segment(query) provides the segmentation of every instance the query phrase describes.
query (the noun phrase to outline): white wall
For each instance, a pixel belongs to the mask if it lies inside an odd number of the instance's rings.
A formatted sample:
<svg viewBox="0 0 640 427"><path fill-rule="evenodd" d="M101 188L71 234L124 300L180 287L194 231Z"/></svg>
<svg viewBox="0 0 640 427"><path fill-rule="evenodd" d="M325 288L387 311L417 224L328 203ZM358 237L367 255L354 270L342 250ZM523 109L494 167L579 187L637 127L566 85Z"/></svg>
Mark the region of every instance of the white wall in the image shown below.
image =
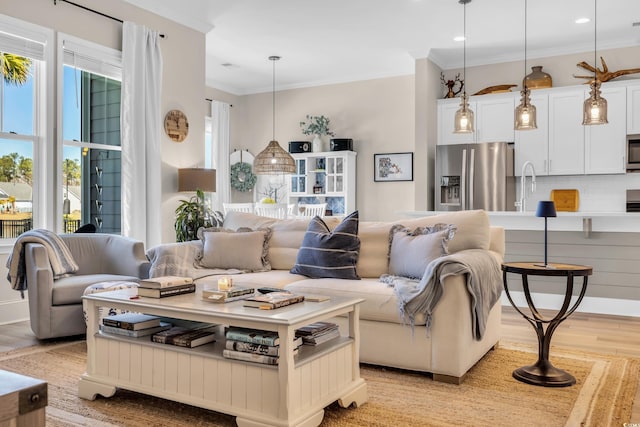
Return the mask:
<svg viewBox="0 0 640 427"><path fill-rule="evenodd" d="M202 103L205 96L205 35L201 33L150 13L119 0L102 1L96 0L76 0L81 4L121 19L133 21L163 33L166 37L160 41L164 61L161 106L163 114L172 109L181 109L189 119L190 133L182 144L173 143L162 131L162 156L163 162L162 207L158 215L162 215L162 240L166 242L175 241L174 222L174 211L181 196L177 191L177 168L201 165L204 149L204 118ZM116 49L121 49L122 24L62 2L56 5L50 0L1 0L0 13ZM26 304L6 281L0 288L0 324L28 318ZM8 247L0 251L0 275L6 277L5 265Z"/></svg>
<svg viewBox="0 0 640 427"><path fill-rule="evenodd" d="M336 133L336 137L354 139L354 149L357 153L357 207L363 220L385 220L398 218L397 211L415 209L414 193L417 182L373 182L373 154L378 153L413 152L415 148L415 88L413 75L389 78L282 91L276 92L276 138L284 149L288 149L288 142L294 140L312 140L307 136L302 134L299 125L306 115L325 115L331 120L330 129ZM231 118L231 149L247 149L254 155L258 154L272 138L272 96L271 92L235 97L208 88L208 94L215 99L232 101ZM425 167L423 158L415 162L414 169ZM234 201L242 201L239 194L234 193Z"/></svg>

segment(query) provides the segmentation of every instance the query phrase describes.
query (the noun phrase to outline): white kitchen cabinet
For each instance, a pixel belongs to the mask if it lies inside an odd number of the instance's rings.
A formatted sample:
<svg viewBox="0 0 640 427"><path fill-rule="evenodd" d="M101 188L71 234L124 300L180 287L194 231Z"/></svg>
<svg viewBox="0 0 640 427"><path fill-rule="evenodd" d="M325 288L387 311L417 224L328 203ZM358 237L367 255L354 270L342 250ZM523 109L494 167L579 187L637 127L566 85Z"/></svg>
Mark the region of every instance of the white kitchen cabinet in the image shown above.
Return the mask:
<svg viewBox="0 0 640 427"><path fill-rule="evenodd" d="M474 113L474 124L475 132L464 134L453 134L455 114L460 107L460 98L438 100L438 145L445 145L469 143L494 142L514 142L513 117L515 107L513 93L507 94L486 95L470 97L469 106Z"/></svg>
<svg viewBox="0 0 640 427"><path fill-rule="evenodd" d="M536 107L537 129L527 130L515 130L515 155L514 170L515 176L521 176L522 168L523 164L527 161L532 162L536 174L541 176L548 175L548 162L549 150L548 146L549 134L549 118L548 93L536 93L534 90L531 95L531 104Z"/></svg>
<svg viewBox="0 0 640 427"><path fill-rule="evenodd" d="M608 110L608 124L600 125L583 126L585 135L585 174L613 174L626 172L626 117L625 112L627 105L627 91L625 87L608 87L604 84L601 90L602 97L607 100ZM589 96L589 91L585 89L585 98ZM638 96L640 101L640 90Z"/></svg>
<svg viewBox="0 0 640 427"><path fill-rule="evenodd" d="M636 85L631 85L627 87L627 134L640 134L640 84Z"/></svg>
<svg viewBox="0 0 640 427"><path fill-rule="evenodd" d="M585 91L584 87L555 89L548 95L549 109L549 137L548 148L549 152L548 175L573 175L584 174L585 169L584 164L584 127L582 123L582 114Z"/></svg>
<svg viewBox="0 0 640 427"><path fill-rule="evenodd" d="M480 143L487 142L513 142L515 137L514 128L514 114L515 106L513 92L505 95L500 95L479 97L475 102L476 121L475 125L476 135L476 142Z"/></svg>
<svg viewBox="0 0 640 427"><path fill-rule="evenodd" d="M438 100L438 145L446 145L470 143L475 142L475 133L467 133L459 134L453 133L454 128L455 114L460 107L460 98ZM470 102L470 107L474 113L474 120L478 120L475 114L475 103Z"/></svg>
<svg viewBox="0 0 640 427"><path fill-rule="evenodd" d="M327 210L331 210L333 215L343 216L356 210L356 159L357 153L352 151L335 151L329 152L296 153L292 154L296 164L296 173L291 175L289 181L289 203L293 204L302 203L327 203Z"/></svg>

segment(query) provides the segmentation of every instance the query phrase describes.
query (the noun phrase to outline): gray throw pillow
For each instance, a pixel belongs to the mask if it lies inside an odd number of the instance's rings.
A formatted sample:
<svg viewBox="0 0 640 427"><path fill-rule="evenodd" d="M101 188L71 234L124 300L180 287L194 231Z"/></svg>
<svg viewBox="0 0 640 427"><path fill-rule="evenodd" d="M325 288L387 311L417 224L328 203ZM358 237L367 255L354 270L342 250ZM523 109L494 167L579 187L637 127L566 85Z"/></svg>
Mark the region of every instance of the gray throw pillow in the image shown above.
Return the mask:
<svg viewBox="0 0 640 427"><path fill-rule="evenodd" d="M314 217L310 222L297 255L296 263L290 271L291 273L304 275L313 278L334 278L360 280L356 270L356 265L360 248L360 240L358 236L358 210L348 215L332 232L320 217Z"/></svg>
<svg viewBox="0 0 640 427"><path fill-rule="evenodd" d="M203 249L201 254L196 260L196 265L201 268L218 269L237 269L252 272L272 270L268 258L268 245L271 234L271 228L266 228L255 230L245 229L234 231L222 228L207 228L200 231L199 235L203 241Z"/></svg>
<svg viewBox="0 0 640 427"><path fill-rule="evenodd" d="M422 278L428 264L434 260L448 253L448 243L454 236L456 229L455 225L439 223L429 227L421 227L411 230L399 224L395 225L390 229L389 238L390 242L389 257L389 274L412 278Z"/></svg>

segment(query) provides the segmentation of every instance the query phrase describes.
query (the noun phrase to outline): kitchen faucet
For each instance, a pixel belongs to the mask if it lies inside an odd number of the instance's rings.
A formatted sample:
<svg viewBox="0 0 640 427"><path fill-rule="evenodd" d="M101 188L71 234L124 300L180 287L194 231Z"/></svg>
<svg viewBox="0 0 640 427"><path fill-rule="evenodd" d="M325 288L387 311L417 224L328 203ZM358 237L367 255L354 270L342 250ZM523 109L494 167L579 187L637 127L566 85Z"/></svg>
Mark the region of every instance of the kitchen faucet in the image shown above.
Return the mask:
<svg viewBox="0 0 640 427"><path fill-rule="evenodd" d="M526 212L526 195L525 191L526 177L526 170L528 166L530 168L531 176L531 193L535 192L536 188L536 178L534 165L531 161L527 161L522 165L521 179L520 200L514 203L517 208L518 206L520 212Z"/></svg>

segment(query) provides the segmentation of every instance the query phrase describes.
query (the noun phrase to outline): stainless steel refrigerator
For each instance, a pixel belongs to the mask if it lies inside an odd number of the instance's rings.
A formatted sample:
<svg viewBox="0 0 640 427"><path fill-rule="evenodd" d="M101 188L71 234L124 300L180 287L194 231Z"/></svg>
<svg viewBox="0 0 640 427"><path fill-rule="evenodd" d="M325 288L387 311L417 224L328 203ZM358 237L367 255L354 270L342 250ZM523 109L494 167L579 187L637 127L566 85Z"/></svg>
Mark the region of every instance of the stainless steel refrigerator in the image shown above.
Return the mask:
<svg viewBox="0 0 640 427"><path fill-rule="evenodd" d="M483 209L489 211L515 211L515 195L514 158L513 143L501 142L488 143L445 145L436 146L436 156L435 207L437 211L452 211L478 209Z"/></svg>

